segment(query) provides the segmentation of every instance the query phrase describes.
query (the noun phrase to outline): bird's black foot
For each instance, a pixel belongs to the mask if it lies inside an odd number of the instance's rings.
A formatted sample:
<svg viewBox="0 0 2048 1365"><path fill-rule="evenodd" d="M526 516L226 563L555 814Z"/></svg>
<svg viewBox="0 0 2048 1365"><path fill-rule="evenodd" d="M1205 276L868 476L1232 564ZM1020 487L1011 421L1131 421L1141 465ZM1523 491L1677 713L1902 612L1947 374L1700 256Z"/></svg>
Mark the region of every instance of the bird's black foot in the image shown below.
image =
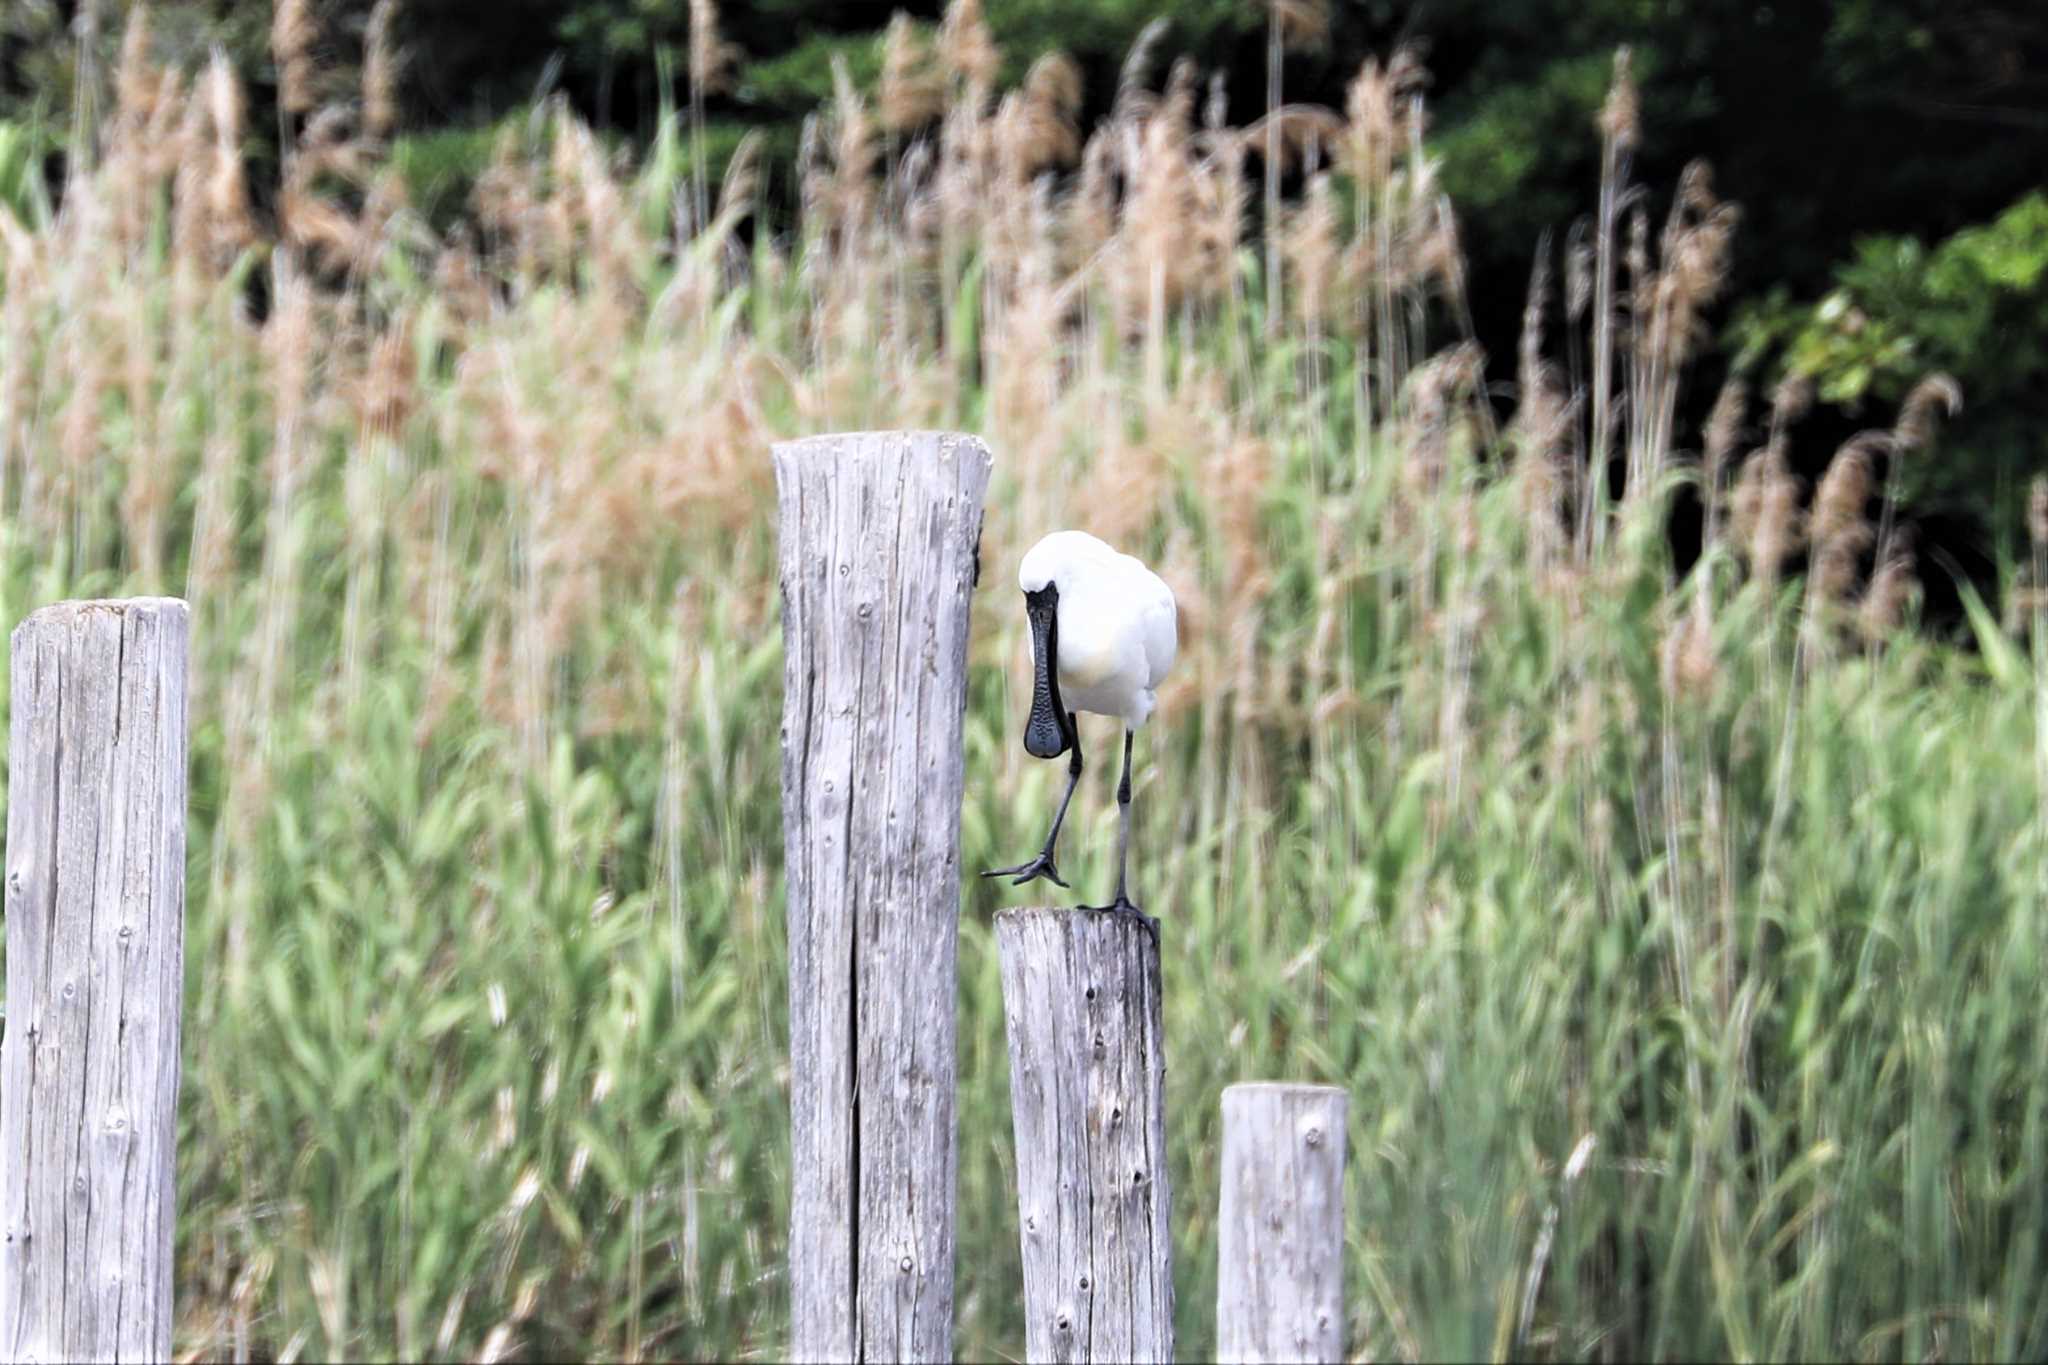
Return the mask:
<svg viewBox="0 0 2048 1365"><path fill-rule="evenodd" d="M1068 888L1069 884L1062 879L1050 853L1046 851L1027 863L1007 868L986 870L979 874L983 877L1013 877L1012 885L1022 885L1042 877L1063 888Z"/></svg>
<svg viewBox="0 0 2048 1365"><path fill-rule="evenodd" d="M1119 914L1134 917L1150 933L1156 948L1159 944L1159 927L1156 919L1146 914L1126 896L1121 896L1107 905L1095 906L1084 905L1077 908L1090 912Z"/></svg>

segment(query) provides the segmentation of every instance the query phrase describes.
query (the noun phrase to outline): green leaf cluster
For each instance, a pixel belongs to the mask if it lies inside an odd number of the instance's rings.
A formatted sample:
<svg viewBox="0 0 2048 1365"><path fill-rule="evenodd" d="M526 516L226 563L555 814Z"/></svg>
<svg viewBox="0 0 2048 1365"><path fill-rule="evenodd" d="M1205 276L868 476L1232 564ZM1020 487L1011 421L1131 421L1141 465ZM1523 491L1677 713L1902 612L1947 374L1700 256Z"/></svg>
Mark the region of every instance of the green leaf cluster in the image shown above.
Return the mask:
<svg viewBox="0 0 2048 1365"><path fill-rule="evenodd" d="M1928 371L1946 371L1961 383L1967 406L1936 460L1911 462L1903 472L1908 490L1920 497L1983 510L2002 534L2017 529L2018 508L2010 493L2032 474L2048 470L2048 435L2040 378L2048 363L2048 193L2037 191L2022 197L1989 222L1962 230L1930 245L1910 235L1866 237L1833 276L1832 287L1816 301L1797 302L1782 288L1746 308L1733 329L1740 364L1753 366L1771 358L1783 371L1812 379L1819 397L1856 413L1897 403Z"/></svg>

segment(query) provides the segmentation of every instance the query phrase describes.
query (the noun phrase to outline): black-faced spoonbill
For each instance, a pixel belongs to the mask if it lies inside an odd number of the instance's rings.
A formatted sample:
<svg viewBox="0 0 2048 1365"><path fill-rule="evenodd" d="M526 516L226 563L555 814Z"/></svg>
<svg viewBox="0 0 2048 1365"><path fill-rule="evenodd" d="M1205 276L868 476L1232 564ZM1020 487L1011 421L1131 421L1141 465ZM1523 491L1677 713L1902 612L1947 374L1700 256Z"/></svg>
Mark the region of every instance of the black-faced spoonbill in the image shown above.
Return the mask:
<svg viewBox="0 0 2048 1365"><path fill-rule="evenodd" d="M1157 689L1176 658L1178 613L1170 587L1144 564L1082 531L1058 531L1045 536L1024 556L1018 574L1033 638L1035 681L1024 741L1028 754L1048 759L1071 751L1068 782L1041 853L1026 864L983 872L983 876L1011 876L1017 886L1043 876L1065 888L1054 860L1055 844L1084 765L1076 712L1120 717L1124 724L1123 766L1117 794L1119 807L1118 874L1115 899L1107 906L1085 908L1141 914L1129 897L1127 880L1133 735L1155 709Z"/></svg>

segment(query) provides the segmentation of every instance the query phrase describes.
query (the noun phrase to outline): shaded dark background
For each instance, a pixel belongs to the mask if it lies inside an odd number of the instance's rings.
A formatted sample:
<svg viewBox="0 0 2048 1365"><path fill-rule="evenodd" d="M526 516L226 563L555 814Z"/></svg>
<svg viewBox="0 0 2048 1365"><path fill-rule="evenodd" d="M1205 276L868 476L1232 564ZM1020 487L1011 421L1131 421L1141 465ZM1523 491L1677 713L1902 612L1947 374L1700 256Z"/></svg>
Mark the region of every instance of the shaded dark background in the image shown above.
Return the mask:
<svg viewBox="0 0 2048 1365"><path fill-rule="evenodd" d="M2048 179L2048 12L2041 0L1349 0L1334 0L1327 42L1285 59L1284 98L1337 106L1362 61L1409 43L1431 71L1430 126L1470 261L1472 305L1482 343L1496 359L1513 354L1533 250L1546 230L1557 240L1594 202L1600 144L1592 125L1619 44L1632 47L1644 118L1634 170L1655 223L1684 164L1707 159L1719 194L1743 206L1728 295L1714 314L1723 334L1691 375L1689 433L1738 356L1760 390L1774 380L1831 290L1912 338L1909 359L1860 370L1854 334L1825 363L1806 358L1827 398L1799 428L1801 473L1814 478L1842 436L1891 421L1899 397L1922 370L1945 367L1962 382L1968 406L1908 485L1933 612L1940 615L1956 570L1990 585L1997 555L2018 547L2026 478L2047 470L2048 229L2006 222L1990 266L1958 248L1943 273L1926 266L1956 234L1986 229ZM652 136L667 92L684 98L687 0L409 0L399 14L404 122L421 177L459 184L481 164L492 123L557 92L608 134L633 142ZM1106 110L1131 41L1153 17L1169 18L1161 59L1185 54L1227 75L1233 123L1264 112L1266 5L1212 0L984 0L1012 80L1043 50L1064 48L1086 72L1089 118ZM897 9L935 25L942 5L851 0L756 0L722 7L720 29L744 54L733 88L708 100L713 155L723 157L743 127L767 129L772 153L792 154L802 118L828 96L835 54L864 82L879 69L879 33ZM122 0L12 0L0 27L0 118L49 128L56 162L76 91L83 31L111 61L127 6ZM252 82L254 155L275 154L274 77L265 45L271 6L246 0L157 0L151 15L159 46L195 59L220 42ZM368 0L314 4L338 91L352 81Z"/></svg>

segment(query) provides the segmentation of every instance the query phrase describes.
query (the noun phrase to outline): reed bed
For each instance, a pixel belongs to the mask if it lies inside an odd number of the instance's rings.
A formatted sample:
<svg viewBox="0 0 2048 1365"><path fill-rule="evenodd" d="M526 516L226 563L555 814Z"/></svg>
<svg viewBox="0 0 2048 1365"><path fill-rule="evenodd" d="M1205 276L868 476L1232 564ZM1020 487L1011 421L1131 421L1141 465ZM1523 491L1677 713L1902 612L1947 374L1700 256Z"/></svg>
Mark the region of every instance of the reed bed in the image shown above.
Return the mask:
<svg viewBox="0 0 2048 1365"><path fill-rule="evenodd" d="M1972 599L1974 654L1920 640L1897 462L1929 457L1955 386L1933 375L1889 428L1850 441L1811 493L1790 472L1806 392L1727 390L1698 434L1676 416L1739 230L1701 166L1670 187L1628 181L1637 114L1624 60L1597 127L1606 175L1587 223L1537 250L1520 353L1487 358L1470 336L1455 212L1436 187L1413 58L1367 64L1342 111L1287 104L1236 129L1200 73L1141 42L1108 118L1084 131L1073 67L1049 56L1013 90L972 0L933 34L893 29L879 89L841 88L804 137L795 225L766 222L754 149L707 182L697 94L729 73L712 5L693 3L692 97L636 166L555 104L507 130L461 229L433 231L393 170L388 0L357 90L323 67L313 9L277 6L285 149L273 183L253 184L236 74L158 66L139 6L96 138L48 218L0 220L0 604L9 620L56 596L171 591L194 603L194 742L177 1342L185 1358L773 1358L786 1348L787 1125L770 441L833 428L944 426L981 432L998 452L970 686L965 863L990 866L1034 836L1060 774L1016 743L1029 669L1008 566L1042 528L1081 524L1157 563L1182 601L1183 659L1140 756L1136 886L1163 923L1181 1341L1198 1358L1212 1340L1218 1092L1242 1078L1326 1080L1353 1094L1351 1339L1360 1358L2035 1356L2047 1349L2042 887L2048 884L2048 491L2005 626ZM959 1346L971 1358L1015 1354L1021 1339L1005 1054L989 913L1020 894L974 882L962 890ZM1112 804L1091 780L1064 853L1080 887L1107 883ZM1705 501L1705 552L1681 576L1662 531L1674 497ZM1274 50L1314 32L1319 6L1277 5Z"/></svg>

